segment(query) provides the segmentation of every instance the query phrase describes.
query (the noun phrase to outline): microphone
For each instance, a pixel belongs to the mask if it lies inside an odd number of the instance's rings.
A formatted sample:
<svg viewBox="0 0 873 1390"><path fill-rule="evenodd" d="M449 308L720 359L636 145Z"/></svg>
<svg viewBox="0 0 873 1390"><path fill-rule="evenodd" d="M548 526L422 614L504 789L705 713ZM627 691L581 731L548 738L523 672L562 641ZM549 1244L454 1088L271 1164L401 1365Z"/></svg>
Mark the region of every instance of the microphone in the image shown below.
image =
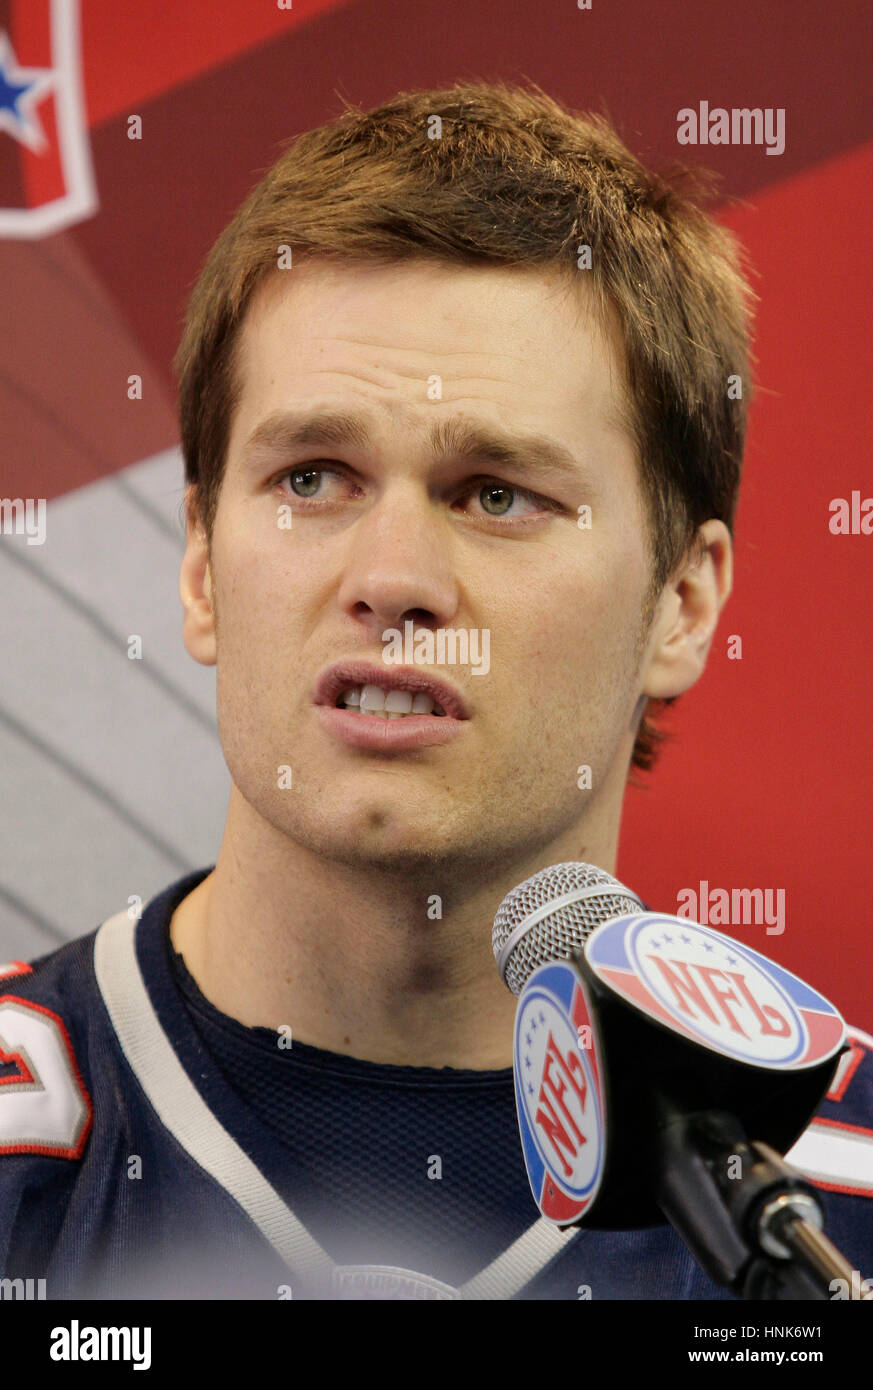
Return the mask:
<svg viewBox="0 0 873 1390"><path fill-rule="evenodd" d="M710 1277L746 1297L829 1298L828 1279L851 1277L851 1267L821 1231L822 1210L814 1187L781 1158L805 1129L828 1089L845 1042L845 1023L831 1003L792 973L730 937L684 918L643 911L640 899L606 871L585 863L562 863L541 871L508 893L497 912L491 940L501 977L519 998L515 1028L514 1075L520 1135L532 1193L542 1214L557 1224L623 1229L660 1224L666 1215Z"/></svg>
<svg viewBox="0 0 873 1390"><path fill-rule="evenodd" d="M582 946L594 928L605 921L644 908L641 900L604 870L582 862L564 862L541 871L512 890L500 904L493 924L492 946L501 976L512 992L518 995L534 969L546 961L570 958L574 950Z"/></svg>

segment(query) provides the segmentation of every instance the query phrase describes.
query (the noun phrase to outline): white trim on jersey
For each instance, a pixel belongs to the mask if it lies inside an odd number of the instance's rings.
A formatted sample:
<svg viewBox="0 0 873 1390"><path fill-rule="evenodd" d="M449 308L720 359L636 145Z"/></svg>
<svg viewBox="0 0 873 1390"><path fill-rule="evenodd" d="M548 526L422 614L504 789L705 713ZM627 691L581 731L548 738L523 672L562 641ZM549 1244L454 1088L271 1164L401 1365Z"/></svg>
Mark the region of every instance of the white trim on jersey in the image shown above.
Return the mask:
<svg viewBox="0 0 873 1390"><path fill-rule="evenodd" d="M94 949L95 976L113 1027L128 1064L162 1122L200 1168L209 1173L241 1207L308 1291L321 1291L342 1284L343 1267L337 1267L205 1103L188 1076L154 1012L139 966L134 941L136 924L124 910L105 922L97 932ZM579 1232L573 1227L561 1229L541 1217L495 1260L458 1290L446 1290L442 1297L470 1299L510 1299L546 1267ZM428 1276L397 1270L396 1275L436 1288L439 1283Z"/></svg>
<svg viewBox="0 0 873 1390"><path fill-rule="evenodd" d="M298 1267L304 1284L330 1279L332 1264L326 1252L312 1238L261 1173L204 1102L182 1066L153 1009L139 967L134 946L135 924L124 910L103 924L97 933L94 949L95 976L111 1021L125 1057L162 1123L196 1162L233 1197L290 1267Z"/></svg>
<svg viewBox="0 0 873 1390"><path fill-rule="evenodd" d="M873 1196L873 1134L829 1124L813 1121L786 1155L786 1161L799 1169L812 1180Z"/></svg>
<svg viewBox="0 0 873 1390"><path fill-rule="evenodd" d="M860 1126L844 1125L837 1121L814 1119L785 1156L786 1160L812 1180L853 1193L873 1195L873 1132ZM853 1052L847 1051L840 1060L831 1088L838 1088L852 1063ZM873 1038L861 1029L847 1025L848 1042L854 1040L873 1050Z"/></svg>
<svg viewBox="0 0 873 1390"><path fill-rule="evenodd" d="M568 1227L563 1230L541 1217L498 1257L477 1275L462 1286L460 1292L465 1299L506 1299L519 1290L545 1268L568 1241L579 1233L574 1227Z"/></svg>

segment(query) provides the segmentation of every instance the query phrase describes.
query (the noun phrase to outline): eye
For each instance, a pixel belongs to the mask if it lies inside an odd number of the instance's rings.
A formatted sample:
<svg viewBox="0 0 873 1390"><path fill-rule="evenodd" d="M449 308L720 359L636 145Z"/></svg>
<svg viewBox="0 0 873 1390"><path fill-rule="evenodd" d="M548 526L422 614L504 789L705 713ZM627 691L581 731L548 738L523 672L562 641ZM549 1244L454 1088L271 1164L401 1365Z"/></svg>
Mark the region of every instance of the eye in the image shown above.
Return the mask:
<svg viewBox="0 0 873 1390"><path fill-rule="evenodd" d="M489 484L481 488L479 494L479 500L484 510L491 515L502 516L509 511L515 499L515 490L502 486Z"/></svg>
<svg viewBox="0 0 873 1390"><path fill-rule="evenodd" d="M547 499L495 480L490 480L478 486L471 515L511 521L531 518L556 508ZM471 488L468 495L472 500L474 493Z"/></svg>
<svg viewBox="0 0 873 1390"><path fill-rule="evenodd" d="M296 495L304 498L313 497L321 490L323 470L316 468L304 468L286 475L289 479L291 488Z"/></svg>
<svg viewBox="0 0 873 1390"><path fill-rule="evenodd" d="M341 489L345 489L345 495L356 496L356 488L342 468L307 463L297 468L285 471L274 478L271 485L280 488L286 497L292 495L303 501L312 501L315 506L338 501L343 494Z"/></svg>

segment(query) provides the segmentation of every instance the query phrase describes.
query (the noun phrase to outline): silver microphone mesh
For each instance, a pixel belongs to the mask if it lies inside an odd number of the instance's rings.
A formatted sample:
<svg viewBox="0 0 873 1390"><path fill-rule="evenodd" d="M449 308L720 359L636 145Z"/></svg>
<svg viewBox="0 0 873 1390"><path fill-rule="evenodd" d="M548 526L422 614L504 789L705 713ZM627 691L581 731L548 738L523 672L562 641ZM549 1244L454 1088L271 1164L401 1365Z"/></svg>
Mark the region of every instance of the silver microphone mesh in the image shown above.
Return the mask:
<svg viewBox="0 0 873 1390"><path fill-rule="evenodd" d="M517 886L503 900L495 918L492 935L492 947L503 979L513 993L519 994L533 971L545 962L569 958L573 950L581 948L591 931L605 921L639 911L644 907L639 898L606 871L582 862L567 862L548 867Z"/></svg>

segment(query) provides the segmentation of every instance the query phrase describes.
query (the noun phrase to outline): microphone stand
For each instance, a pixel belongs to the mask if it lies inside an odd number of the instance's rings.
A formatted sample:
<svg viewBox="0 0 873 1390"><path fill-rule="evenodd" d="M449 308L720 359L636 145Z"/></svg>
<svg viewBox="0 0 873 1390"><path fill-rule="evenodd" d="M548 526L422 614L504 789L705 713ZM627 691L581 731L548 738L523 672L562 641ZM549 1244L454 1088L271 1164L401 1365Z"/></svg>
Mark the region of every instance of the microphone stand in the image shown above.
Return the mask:
<svg viewBox="0 0 873 1390"><path fill-rule="evenodd" d="M857 1273L822 1231L823 1213L814 1187L769 1145L748 1139L740 1122L726 1111L683 1113L661 1097L655 1190L659 1205L706 1273L744 1299L789 1300L820 1300L833 1298L832 1280L846 1281L850 1299L873 1298L872 1293L861 1294Z"/></svg>

